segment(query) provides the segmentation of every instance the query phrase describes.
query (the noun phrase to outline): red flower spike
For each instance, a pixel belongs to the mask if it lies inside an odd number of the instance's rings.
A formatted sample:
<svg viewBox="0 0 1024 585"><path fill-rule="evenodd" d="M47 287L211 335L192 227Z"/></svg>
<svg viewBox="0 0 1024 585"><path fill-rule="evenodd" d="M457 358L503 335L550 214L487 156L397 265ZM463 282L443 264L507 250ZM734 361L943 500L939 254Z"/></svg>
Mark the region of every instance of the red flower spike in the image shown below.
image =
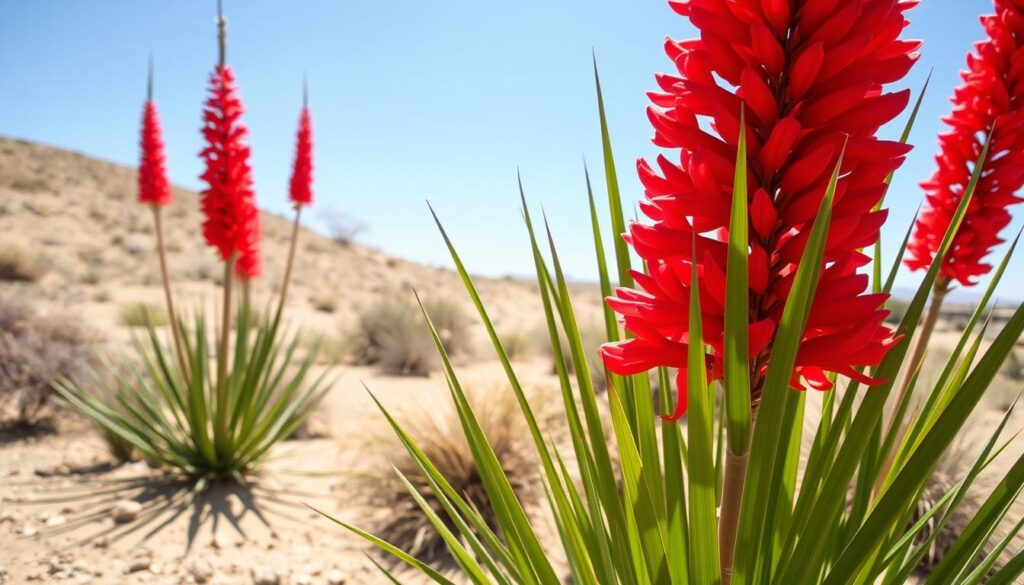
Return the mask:
<svg viewBox="0 0 1024 585"><path fill-rule="evenodd" d="M301 110L297 132L295 156L290 183L289 198L296 208L312 204L313 197L312 186L312 174L313 168L312 153L313 149L312 134L312 125L310 113L308 106L304 105Z"/></svg>
<svg viewBox="0 0 1024 585"><path fill-rule="evenodd" d="M155 103L151 99L145 101L140 142L141 150L141 155L138 173L138 199L140 203L158 206L163 206L172 203L172 190L167 175L163 138L157 110Z"/></svg>
<svg viewBox="0 0 1024 585"><path fill-rule="evenodd" d="M258 276L260 268L259 247L261 233L259 211L256 205L249 161L250 150L245 140L249 132L241 120L244 107L238 95L233 74L229 66L217 68L211 76L209 94L204 110L202 132L206 145L200 154L207 166L200 178L208 185L201 193L201 207L204 214L203 234L207 244L216 249L223 260L236 259L236 274L244 280Z"/></svg>
<svg viewBox="0 0 1024 585"><path fill-rule="evenodd" d="M880 382L856 373L858 367L876 365L896 341L884 323L886 295L868 295L868 279L857 273L869 260L859 249L877 241L885 214L872 212L884 193L885 176L903 162L907 147L876 138L877 129L897 116L907 103L908 92L884 93L883 86L901 78L916 59L918 43L898 39L911 4L900 0L670 0L671 7L698 28L701 38L664 45L678 71L657 77L660 90L652 93L649 117L655 129L654 144L680 152L674 157L659 156L655 166L642 161L637 166L646 197L639 208L649 221L633 224L624 236L651 272L637 277L637 290L619 289L608 301L633 337L601 348L608 369L626 376L658 366L686 368L691 258L697 258L704 338L710 349L706 366L709 381L722 378L726 252L740 109L747 112L750 228L749 349L754 376L753 399L759 398L774 339L811 226L843 144L847 143L819 285L790 384L796 389L829 389L826 372L836 372L871 385ZM672 417L682 416L685 405L685 376L678 376L680 409Z"/></svg>
<svg viewBox="0 0 1024 585"><path fill-rule="evenodd" d="M951 129L939 136L940 153L936 156L937 169L931 178L921 184L926 194L926 202L917 220L905 263L912 270L927 269L931 264L969 183L973 165L981 151L984 138L995 125L986 163L962 223L943 262L941 277L969 287L992 268L982 260L1000 242L999 233L1010 221L1009 206L1023 200L1014 195L1024 184L1024 81L1021 74L1024 61L1024 4L1018 0L995 0L995 14L981 17L981 21L989 38L975 45L975 52L967 56L967 69L960 74L964 84L954 90L952 113L943 119Z"/></svg>

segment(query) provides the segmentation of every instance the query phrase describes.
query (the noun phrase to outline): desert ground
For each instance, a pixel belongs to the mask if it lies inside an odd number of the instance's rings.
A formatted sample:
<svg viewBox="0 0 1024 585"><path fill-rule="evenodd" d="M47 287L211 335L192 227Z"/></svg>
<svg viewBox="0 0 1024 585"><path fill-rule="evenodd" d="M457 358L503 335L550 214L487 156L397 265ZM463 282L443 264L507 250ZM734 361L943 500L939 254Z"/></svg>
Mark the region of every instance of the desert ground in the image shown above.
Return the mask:
<svg viewBox="0 0 1024 585"><path fill-rule="evenodd" d="M410 296L412 286L429 302L435 298L457 303L466 324L453 332L460 380L473 391L495 428L510 434L508 456L530 476L529 437L516 431L519 416L502 381L504 377L458 277L452 270L411 263L363 246L303 230L289 301L288 320L297 335L324 339L325 351L317 368L330 370L333 388L309 424L296 437L279 445L249 486L214 485L199 495L143 461L117 462L89 423L52 405L44 408L35 424L4 424L0 439L0 582L304 585L385 583L372 562L383 560L365 542L315 512L312 507L371 529L410 511L389 497L396 489L389 468L404 456L367 390L409 424L458 454L458 428L452 417L444 377L435 369L425 375L393 375L377 365L353 364L349 342L368 307L383 298ZM113 356L127 353L133 332L132 307L161 307L162 293L149 211L135 203L135 171L83 155L19 140L0 138L0 254L17 255L33 269L32 279L0 280L0 302L32 311L37 319L72 323L87 334L97 353ZM551 430L558 436L557 383L541 336L540 304L534 283L525 280L480 278L475 282L498 330L523 347L515 358L517 371L540 402L552 403ZM179 306L216 306L219 262L202 240L196 194L178 188L166 219L170 271ZM966 463L1022 387L1020 366L1006 371L963 441L963 459L944 462L951 477ZM265 274L252 288L256 302L269 302L278 291L291 226L289 218L263 214ZM575 291L581 323L598 326L601 297L595 285L579 285ZM952 349L959 335L948 325L936 333L935 354ZM992 466L1007 465L1024 449L1024 440L1017 438ZM535 485L524 492L537 497L536 521L544 523L543 494ZM938 355L932 355L921 378L935 377ZM1017 413L1009 424L1011 434L1024 427L1024 415ZM950 486L937 483L935 494Z"/></svg>

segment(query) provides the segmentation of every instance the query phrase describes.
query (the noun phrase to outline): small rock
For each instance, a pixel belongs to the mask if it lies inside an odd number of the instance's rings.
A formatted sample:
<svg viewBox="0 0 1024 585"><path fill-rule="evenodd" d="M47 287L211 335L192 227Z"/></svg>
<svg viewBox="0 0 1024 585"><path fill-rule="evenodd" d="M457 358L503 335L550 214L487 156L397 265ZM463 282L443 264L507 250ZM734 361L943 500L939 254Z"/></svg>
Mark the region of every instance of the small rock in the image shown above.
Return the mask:
<svg viewBox="0 0 1024 585"><path fill-rule="evenodd" d="M25 524L20 530L21 535L28 537L32 537L38 535L38 529L33 526L34 525L29 524Z"/></svg>
<svg viewBox="0 0 1024 585"><path fill-rule="evenodd" d="M50 517L46 520L46 525L49 527L56 527L63 526L66 522L66 517L60 514L57 514Z"/></svg>
<svg viewBox="0 0 1024 585"><path fill-rule="evenodd" d="M291 585L312 585L312 576L307 573L297 573L292 576L291 581Z"/></svg>
<svg viewBox="0 0 1024 585"><path fill-rule="evenodd" d="M151 567L151 558L143 556L131 559L126 567L126 573L134 573L147 570Z"/></svg>
<svg viewBox="0 0 1024 585"><path fill-rule="evenodd" d="M222 533L217 533L214 537L212 543L213 548L217 550L224 550L230 547L232 542L230 538L226 535Z"/></svg>
<svg viewBox="0 0 1024 585"><path fill-rule="evenodd" d="M116 523L125 523L133 521L138 517L142 510L141 504L133 500L121 500L114 505L112 512L112 517Z"/></svg>
<svg viewBox="0 0 1024 585"><path fill-rule="evenodd" d="M104 549L108 547L109 541L106 536L100 536L93 540L93 546L96 548Z"/></svg>
<svg viewBox="0 0 1024 585"><path fill-rule="evenodd" d="M188 571L195 583L199 585L203 585L207 583L212 579L214 572L213 568L210 563L203 559L193 559L189 565Z"/></svg>
<svg viewBox="0 0 1024 585"><path fill-rule="evenodd" d="M257 567L252 570L253 585L281 585L281 580L280 575L275 571L271 569L263 567Z"/></svg>
<svg viewBox="0 0 1024 585"><path fill-rule="evenodd" d="M325 578L328 585L345 585L346 581L345 575L340 570L336 569L332 569L326 573Z"/></svg>

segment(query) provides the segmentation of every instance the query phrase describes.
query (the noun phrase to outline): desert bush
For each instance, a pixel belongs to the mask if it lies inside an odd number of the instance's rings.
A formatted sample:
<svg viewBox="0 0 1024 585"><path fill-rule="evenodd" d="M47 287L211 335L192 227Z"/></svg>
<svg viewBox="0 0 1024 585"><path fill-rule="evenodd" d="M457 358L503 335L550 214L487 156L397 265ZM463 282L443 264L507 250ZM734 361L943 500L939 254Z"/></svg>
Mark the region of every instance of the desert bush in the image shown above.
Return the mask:
<svg viewBox="0 0 1024 585"><path fill-rule="evenodd" d="M355 329L349 337L352 343L352 357L358 363L380 366L388 374L424 376L437 369L438 361L429 333L424 329L422 312L410 298L411 294L385 293L380 300L367 307L359 314ZM468 323L464 314L459 306L448 300L428 300L425 304L427 312L438 319L438 330L445 344L454 355L465 354L469 348L468 337L469 333Z"/></svg>
<svg viewBox="0 0 1024 585"><path fill-rule="evenodd" d="M501 334L502 345L510 359L517 360L528 357L534 350L538 346L534 342L531 336L519 330L513 330Z"/></svg>
<svg viewBox="0 0 1024 585"><path fill-rule="evenodd" d="M319 216L326 230L327 235L335 242L343 246L349 246L356 242L359 237L367 231L368 227L365 223L356 219L345 213L334 209L327 209L320 212Z"/></svg>
<svg viewBox="0 0 1024 585"><path fill-rule="evenodd" d="M166 309L160 306L149 303L139 302L130 302L122 305L119 309L119 320L122 325L129 327L146 327L151 325L155 327L163 327L168 324L169 318Z"/></svg>
<svg viewBox="0 0 1024 585"><path fill-rule="evenodd" d="M450 530L457 530L453 519L447 515L441 502L431 489L429 479L387 428L369 434L360 450L367 468L356 475L351 490L360 497L376 534L407 551L437 566L452 567L454 563L442 537L433 527L430 519L409 491L408 483ZM498 530L495 512L488 499L485 485L469 444L462 433L457 413L453 408L431 409L407 408L397 415L404 429L468 503L476 508L490 529ZM529 511L537 508L542 496L536 458L531 451L531 436L524 420L519 415L515 395L509 388L494 384L486 384L469 391L469 399L475 407L482 430L488 438L499 465L508 478L516 496Z"/></svg>
<svg viewBox="0 0 1024 585"><path fill-rule="evenodd" d="M32 282L39 280L50 268L49 261L41 254L31 251L23 245L12 243L0 243L0 280Z"/></svg>
<svg viewBox="0 0 1024 585"><path fill-rule="evenodd" d="M98 338L68 317L41 317L29 304L7 297L0 297L0 414L13 413L15 423L37 423L45 414L53 396L52 384L61 376L80 377L98 363L94 348Z"/></svg>

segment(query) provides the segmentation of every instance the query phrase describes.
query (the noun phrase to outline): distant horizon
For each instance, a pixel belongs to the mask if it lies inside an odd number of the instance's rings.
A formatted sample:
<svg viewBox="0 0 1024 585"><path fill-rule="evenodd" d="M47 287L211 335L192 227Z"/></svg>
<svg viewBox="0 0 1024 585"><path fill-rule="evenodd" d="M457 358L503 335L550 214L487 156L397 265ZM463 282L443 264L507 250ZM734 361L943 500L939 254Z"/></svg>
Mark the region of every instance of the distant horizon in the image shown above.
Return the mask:
<svg viewBox="0 0 1024 585"><path fill-rule="evenodd" d="M268 0L226 1L225 10L230 23L228 57L237 74L252 138L254 176L260 205L265 211L287 214L285 195L304 72L308 72L315 144L315 203L309 226L324 231L317 210L335 209L371 226L360 242L389 254L426 265L452 267L423 200L430 199L472 273L494 277L532 273L532 261L519 213L516 172L521 171L529 205L547 211L566 271L584 283L597 279L581 159L588 161L599 205L606 206L591 57L596 51L624 205L632 209L642 193L632 161L662 152L651 144L645 92L655 87L654 74L673 67L661 48L665 34L680 40L696 34L686 19L674 15L663 0L635 3L569 1L552 6L533 0L512 6L481 7L464 1L430 8L410 2L381 6L310 0L289 11ZM206 81L215 57L214 2L144 4L114 0L97 6L66 2L14 4L0 25L0 69L10 90L0 95L0 133L130 166L136 165L138 130L149 54L156 60L155 95L166 133L169 172L175 185L199 190L199 122ZM968 50L984 34L976 18L992 9L989 0L933 0L913 9L905 37L924 39L921 58L907 78L891 89L911 88L915 100L930 69L935 72L910 139L915 148L895 177L886 205L892 210L881 240L888 265L923 195L916 184L931 175L937 134ZM1021 259L1012 261L996 297L1024 290ZM1002 238L1010 240L1024 222L1024 208L1018 207ZM896 286L913 286L923 275L900 268ZM880 131L886 139L900 135L908 113ZM1003 243L987 260L997 265L1007 246ZM606 248L611 248L611 226L601 224Z"/></svg>

